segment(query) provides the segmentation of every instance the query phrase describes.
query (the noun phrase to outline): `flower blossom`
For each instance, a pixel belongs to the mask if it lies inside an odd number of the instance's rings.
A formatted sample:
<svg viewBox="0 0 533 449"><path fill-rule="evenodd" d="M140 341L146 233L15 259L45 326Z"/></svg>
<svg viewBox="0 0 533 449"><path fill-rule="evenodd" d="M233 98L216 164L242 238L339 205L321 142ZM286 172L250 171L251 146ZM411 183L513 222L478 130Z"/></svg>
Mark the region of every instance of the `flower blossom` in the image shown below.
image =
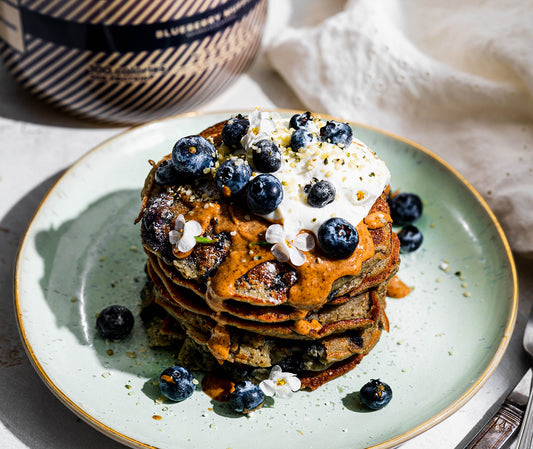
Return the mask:
<svg viewBox="0 0 533 449"><path fill-rule="evenodd" d="M181 213L177 218L175 224L175 229L169 232L169 240L171 244L176 245L178 250L181 252L187 252L193 249L196 243L195 237L200 235L202 232L202 227L197 221L191 220L187 222Z"/></svg>
<svg viewBox="0 0 533 449"><path fill-rule="evenodd" d="M277 396L281 398L288 398L292 396L293 392L298 391L301 386L301 381L295 374L287 372L283 372L280 366L276 365L272 367L272 368L268 379L262 381L259 386L266 396Z"/></svg>
<svg viewBox="0 0 533 449"><path fill-rule="evenodd" d="M270 139L273 133L276 131L277 127L276 123L282 118L277 112L264 112L257 109L252 112L248 115L249 125L249 131L245 134L241 140L241 144L245 149L250 150L253 145L263 139Z"/></svg>
<svg viewBox="0 0 533 449"><path fill-rule="evenodd" d="M304 232L298 234L292 239L288 238L283 227L278 224L272 224L267 230L265 236L267 242L273 244L271 251L277 260L281 262L285 262L289 261L295 266L302 266L306 261L306 257L302 251L308 251L313 249L315 245L314 237L311 234Z"/></svg>

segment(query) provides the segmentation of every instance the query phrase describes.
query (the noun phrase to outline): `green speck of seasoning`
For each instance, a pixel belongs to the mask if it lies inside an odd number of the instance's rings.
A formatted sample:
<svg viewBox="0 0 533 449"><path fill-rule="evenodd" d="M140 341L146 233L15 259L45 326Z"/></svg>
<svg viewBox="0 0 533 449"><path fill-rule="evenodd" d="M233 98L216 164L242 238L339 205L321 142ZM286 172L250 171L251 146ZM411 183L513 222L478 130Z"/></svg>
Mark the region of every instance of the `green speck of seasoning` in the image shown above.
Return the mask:
<svg viewBox="0 0 533 449"><path fill-rule="evenodd" d="M202 237L196 236L195 239L196 242L199 243L215 243L219 240L217 239L211 239L206 237Z"/></svg>
<svg viewBox="0 0 533 449"><path fill-rule="evenodd" d="M270 245L270 243L266 241L260 241L256 242L250 243L250 246L261 245Z"/></svg>

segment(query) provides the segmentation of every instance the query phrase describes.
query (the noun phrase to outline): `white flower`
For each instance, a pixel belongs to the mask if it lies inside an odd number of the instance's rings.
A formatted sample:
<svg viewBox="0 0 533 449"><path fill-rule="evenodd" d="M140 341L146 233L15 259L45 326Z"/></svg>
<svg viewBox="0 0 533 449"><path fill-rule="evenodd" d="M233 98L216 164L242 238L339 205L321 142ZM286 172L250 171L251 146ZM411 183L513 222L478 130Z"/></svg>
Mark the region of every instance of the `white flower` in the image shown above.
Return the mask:
<svg viewBox="0 0 533 449"><path fill-rule="evenodd" d="M274 224L267 229L265 236L267 242L273 244L271 251L277 260L281 262L285 262L290 261L295 266L300 266L306 262L306 257L302 251L308 251L313 249L315 245L314 237L311 234L303 232L298 234L292 239L287 238L286 233L282 225Z"/></svg>
<svg viewBox="0 0 533 449"><path fill-rule="evenodd" d="M282 372L281 366L275 365L272 368L268 379L262 381L259 386L266 396L277 396L281 398L288 398L292 396L293 392L298 391L301 386L301 381L294 373Z"/></svg>
<svg viewBox="0 0 533 449"><path fill-rule="evenodd" d="M264 112L259 110L255 110L248 115L249 125L248 131L241 140L241 143L245 149L249 150L257 142L264 139L270 139L271 135L277 130L277 122L282 118L277 112Z"/></svg>
<svg viewBox="0 0 533 449"><path fill-rule="evenodd" d="M177 218L175 224L175 229L169 232L169 240L171 244L176 245L180 252L187 252L193 249L196 243L195 237L200 235L202 232L202 227L197 221L191 220L186 223L184 216L180 214Z"/></svg>

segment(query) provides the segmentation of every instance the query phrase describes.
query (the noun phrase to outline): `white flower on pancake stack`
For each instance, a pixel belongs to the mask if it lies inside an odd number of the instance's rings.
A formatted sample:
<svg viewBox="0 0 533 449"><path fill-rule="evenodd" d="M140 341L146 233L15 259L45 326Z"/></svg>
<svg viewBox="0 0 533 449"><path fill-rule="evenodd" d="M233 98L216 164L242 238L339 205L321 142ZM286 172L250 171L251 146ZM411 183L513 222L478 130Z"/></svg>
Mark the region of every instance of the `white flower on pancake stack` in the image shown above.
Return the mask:
<svg viewBox="0 0 533 449"><path fill-rule="evenodd" d="M288 237L282 225L277 224L273 224L266 230L265 238L267 242L273 244L271 251L277 260L281 262L285 262L289 261L295 266L302 266L306 261L306 257L303 251L309 251L313 249L315 245L315 239L310 233L302 232L291 238Z"/></svg>
<svg viewBox="0 0 533 449"><path fill-rule="evenodd" d="M242 137L241 142L242 145L249 153L253 145L262 140L274 140L278 145L285 139L287 143L290 138L290 132L287 127L288 123L282 120L281 115L276 112L264 112L256 109L248 115L248 119L250 124L248 132Z"/></svg>
<svg viewBox="0 0 533 449"><path fill-rule="evenodd" d="M288 398L292 396L293 392L298 391L301 387L301 381L295 374L287 372L283 372L280 366L276 365L272 367L272 368L268 379L262 381L259 386L265 395L270 397L275 396L282 398Z"/></svg>
<svg viewBox="0 0 533 449"><path fill-rule="evenodd" d="M169 240L171 244L176 245L178 250L181 252L187 252L193 249L196 243L195 237L200 235L202 232L202 227L197 221L191 220L187 222L181 213L177 218L175 224L175 229L169 232Z"/></svg>

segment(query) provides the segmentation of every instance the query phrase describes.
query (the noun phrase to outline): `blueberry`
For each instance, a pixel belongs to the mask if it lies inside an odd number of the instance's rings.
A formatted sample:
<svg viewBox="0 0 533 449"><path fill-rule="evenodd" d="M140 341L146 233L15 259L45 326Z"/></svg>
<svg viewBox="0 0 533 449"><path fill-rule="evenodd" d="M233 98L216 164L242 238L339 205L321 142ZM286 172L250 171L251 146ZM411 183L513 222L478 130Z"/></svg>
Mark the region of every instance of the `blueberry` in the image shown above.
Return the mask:
<svg viewBox="0 0 533 449"><path fill-rule="evenodd" d="M255 410L261 407L264 401L264 393L259 387L250 381L246 380L235 385L235 389L231 394L229 400L229 404L232 409L237 412L246 414Z"/></svg>
<svg viewBox="0 0 533 449"><path fill-rule="evenodd" d="M159 388L162 394L167 398L173 401L178 402L185 400L193 394L195 387L192 374L186 369L180 366L174 366L166 369L162 372L159 378Z"/></svg>
<svg viewBox="0 0 533 449"><path fill-rule="evenodd" d="M257 171L265 173L271 173L277 171L281 167L282 161L282 156L281 151L277 145L272 141L267 139L264 139L259 141L252 146L252 156L254 165Z"/></svg>
<svg viewBox="0 0 533 449"><path fill-rule="evenodd" d="M128 336L132 329L134 324L134 319L133 315L129 309L121 305L112 305L103 309L99 314L96 321L97 330L100 334L103 337L110 340L121 340Z"/></svg>
<svg viewBox="0 0 533 449"><path fill-rule="evenodd" d="M147 203L144 213L142 217L141 234L143 241L154 251L161 254L162 257L167 258L172 257L172 246L169 241L168 234L170 230L174 228L174 223L176 218L170 206L173 204L175 199L170 192L163 191L157 195L150 198Z"/></svg>
<svg viewBox="0 0 533 449"><path fill-rule="evenodd" d="M179 178L178 174L173 165L170 159L161 162L161 163L157 168L155 174L155 182L161 185L166 185L177 184Z"/></svg>
<svg viewBox="0 0 533 449"><path fill-rule="evenodd" d="M351 256L356 249L359 239L358 233L355 227L347 221L338 217L333 217L322 223L318 231L317 236L319 244L323 251L330 257L334 259L345 259Z"/></svg>
<svg viewBox="0 0 533 449"><path fill-rule="evenodd" d="M392 391L389 385L377 379L372 379L363 386L359 392L359 398L363 405L373 410L378 410L386 406L392 398Z"/></svg>
<svg viewBox="0 0 533 449"><path fill-rule="evenodd" d="M206 169L210 169L214 167L217 160L217 151L213 144L203 137L196 135L181 138L175 145L172 151L172 163L175 169L178 173L187 177L198 177L204 175Z"/></svg>
<svg viewBox="0 0 533 449"><path fill-rule="evenodd" d="M311 120L312 122L312 116L310 112L309 111L307 112L293 115L290 120L289 123L289 127L294 129L297 130L303 128L307 128L308 125Z"/></svg>
<svg viewBox="0 0 533 449"><path fill-rule="evenodd" d="M423 209L422 202L419 196L413 193L407 193L401 192L391 198L389 202L391 217L395 225L404 226L402 225L410 224L419 218L422 214Z"/></svg>
<svg viewBox="0 0 533 449"><path fill-rule="evenodd" d="M321 208L332 202L335 198L336 190L334 186L331 182L325 180L321 180L312 184L309 190L307 200L308 204L313 207L317 208Z"/></svg>
<svg viewBox="0 0 533 449"><path fill-rule="evenodd" d="M215 181L218 187L226 197L239 193L246 185L251 177L252 171L248 163L242 159L228 159L221 164L217 170L215 177Z"/></svg>
<svg viewBox="0 0 533 449"><path fill-rule="evenodd" d="M221 135L223 141L226 146L233 149L241 147L241 140L247 132L249 128L250 124L248 119L240 115L229 119L224 126L222 130Z"/></svg>
<svg viewBox="0 0 533 449"><path fill-rule="evenodd" d="M290 145L293 151L298 151L313 142L314 138L311 132L304 128L301 128L293 132L292 136L291 134Z"/></svg>
<svg viewBox="0 0 533 449"><path fill-rule="evenodd" d="M322 141L327 142L338 145L342 147L346 147L352 143L353 133L351 128L348 124L335 121L328 121L324 127L320 128L320 137Z"/></svg>
<svg viewBox="0 0 533 449"><path fill-rule="evenodd" d="M423 235L417 227L413 225L405 225L398 234L398 236L401 245L400 250L403 253L407 253L412 252L418 249L421 245L423 241Z"/></svg>
<svg viewBox="0 0 533 449"><path fill-rule="evenodd" d="M254 213L261 215L265 215L275 210L281 202L283 198L283 190L280 181L274 176L270 174L260 174L249 182L247 188L247 194L246 198L249 209Z"/></svg>

